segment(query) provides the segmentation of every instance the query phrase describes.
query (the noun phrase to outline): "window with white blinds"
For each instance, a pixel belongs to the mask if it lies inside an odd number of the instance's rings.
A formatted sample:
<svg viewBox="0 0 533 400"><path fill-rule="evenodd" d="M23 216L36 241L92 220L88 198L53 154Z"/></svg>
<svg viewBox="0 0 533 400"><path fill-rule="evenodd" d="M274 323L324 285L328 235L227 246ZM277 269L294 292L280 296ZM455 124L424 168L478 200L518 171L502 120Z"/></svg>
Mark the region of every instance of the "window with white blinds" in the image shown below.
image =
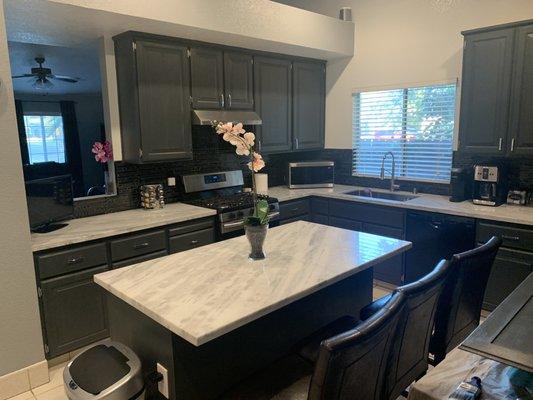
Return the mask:
<svg viewBox="0 0 533 400"><path fill-rule="evenodd" d="M378 91L360 92L353 94L353 175L362 176L380 176L381 162L383 155L390 151L394 154L396 162L396 175L399 179L439 182L449 182L451 170L455 113L456 83ZM391 170L391 157L388 157L385 164L387 171Z"/></svg>

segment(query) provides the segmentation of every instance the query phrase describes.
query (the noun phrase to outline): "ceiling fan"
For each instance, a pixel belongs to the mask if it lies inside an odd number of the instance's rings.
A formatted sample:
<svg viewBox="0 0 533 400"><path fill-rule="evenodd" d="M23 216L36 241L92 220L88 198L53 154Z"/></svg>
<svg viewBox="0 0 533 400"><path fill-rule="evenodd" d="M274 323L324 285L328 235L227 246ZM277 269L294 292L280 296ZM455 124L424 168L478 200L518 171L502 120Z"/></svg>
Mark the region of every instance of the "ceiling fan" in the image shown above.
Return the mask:
<svg viewBox="0 0 533 400"><path fill-rule="evenodd" d="M72 83L78 82L81 78L67 76L57 75L52 74L52 70L49 68L45 68L41 65L45 62L45 57L36 57L35 60L39 65L38 67L31 68L31 73L14 76L11 78L25 78L30 77L35 79L32 86L36 89L46 89L50 88L54 86L50 79Z"/></svg>

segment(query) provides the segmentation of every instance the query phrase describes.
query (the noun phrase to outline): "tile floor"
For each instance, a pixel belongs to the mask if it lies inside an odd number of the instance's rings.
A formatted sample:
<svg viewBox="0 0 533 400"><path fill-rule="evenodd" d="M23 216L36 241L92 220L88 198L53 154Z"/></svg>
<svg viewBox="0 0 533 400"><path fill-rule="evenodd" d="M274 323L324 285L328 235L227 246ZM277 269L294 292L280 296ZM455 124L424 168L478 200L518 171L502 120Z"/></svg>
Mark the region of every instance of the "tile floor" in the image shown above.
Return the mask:
<svg viewBox="0 0 533 400"><path fill-rule="evenodd" d="M63 370L69 360L79 353L82 349L81 349L49 361L49 367L50 380L47 384L37 387L30 391L18 395L9 399L10 400L68 400L63 387ZM389 289L378 285L374 285L373 296L374 300L390 293ZM482 322L488 314L484 310L482 313Z"/></svg>

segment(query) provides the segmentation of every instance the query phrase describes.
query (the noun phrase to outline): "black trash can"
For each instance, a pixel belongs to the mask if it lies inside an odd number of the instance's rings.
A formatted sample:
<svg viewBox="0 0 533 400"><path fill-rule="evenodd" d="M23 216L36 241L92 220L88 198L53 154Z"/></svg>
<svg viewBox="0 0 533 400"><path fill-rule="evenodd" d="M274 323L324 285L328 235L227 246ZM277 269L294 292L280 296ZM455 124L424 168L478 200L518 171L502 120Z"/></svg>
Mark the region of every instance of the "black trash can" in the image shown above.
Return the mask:
<svg viewBox="0 0 533 400"><path fill-rule="evenodd" d="M142 376L140 360L133 351L121 343L111 341L104 344L98 344L85 350L68 363L63 372L65 390L69 400L144 400L145 392L144 382Z"/></svg>

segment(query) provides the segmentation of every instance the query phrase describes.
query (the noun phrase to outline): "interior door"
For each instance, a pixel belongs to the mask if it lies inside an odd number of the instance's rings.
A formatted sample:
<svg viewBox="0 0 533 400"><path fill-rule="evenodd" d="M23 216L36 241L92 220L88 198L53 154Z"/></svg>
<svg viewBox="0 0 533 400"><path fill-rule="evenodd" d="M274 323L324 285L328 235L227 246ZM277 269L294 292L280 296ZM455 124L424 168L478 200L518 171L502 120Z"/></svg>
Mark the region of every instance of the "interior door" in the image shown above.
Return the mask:
<svg viewBox="0 0 533 400"><path fill-rule="evenodd" d="M189 98L189 72L186 47L168 43L145 41L137 41L136 61L137 65L137 78L139 98L139 113L141 137L142 161L158 161L191 158L192 154L191 122Z"/></svg>
<svg viewBox="0 0 533 400"><path fill-rule="evenodd" d="M319 149L324 147L325 111L325 64L314 62L294 62L293 67L293 107L294 141L294 150L300 150Z"/></svg>
<svg viewBox="0 0 533 400"><path fill-rule="evenodd" d="M223 51L211 48L198 47L190 49L191 88L192 90L192 106L196 109L221 109L225 106L223 75Z"/></svg>
<svg viewBox="0 0 533 400"><path fill-rule="evenodd" d="M232 52L224 52L224 81L226 98L225 105L227 109L253 109L254 105L253 92L253 57L251 54Z"/></svg>
<svg viewBox="0 0 533 400"><path fill-rule="evenodd" d="M463 68L460 121L460 149L467 152L501 154L505 154L508 145L507 140L509 116L508 112L511 86L512 58L515 33L515 29L503 29L499 30L472 34L465 37L465 46L463 56Z"/></svg>
<svg viewBox="0 0 533 400"><path fill-rule="evenodd" d="M518 28L517 32L516 51L516 58L514 66L513 85L513 93L511 103L511 113L510 136L511 140L510 151L511 154L533 154L533 24Z"/></svg>
<svg viewBox="0 0 533 400"><path fill-rule="evenodd" d="M264 152L280 152L292 150L292 73L291 75L292 63L290 60L265 57L255 57L254 62L254 77L255 109L262 120L262 125L258 126L256 132L258 136L258 150Z"/></svg>

